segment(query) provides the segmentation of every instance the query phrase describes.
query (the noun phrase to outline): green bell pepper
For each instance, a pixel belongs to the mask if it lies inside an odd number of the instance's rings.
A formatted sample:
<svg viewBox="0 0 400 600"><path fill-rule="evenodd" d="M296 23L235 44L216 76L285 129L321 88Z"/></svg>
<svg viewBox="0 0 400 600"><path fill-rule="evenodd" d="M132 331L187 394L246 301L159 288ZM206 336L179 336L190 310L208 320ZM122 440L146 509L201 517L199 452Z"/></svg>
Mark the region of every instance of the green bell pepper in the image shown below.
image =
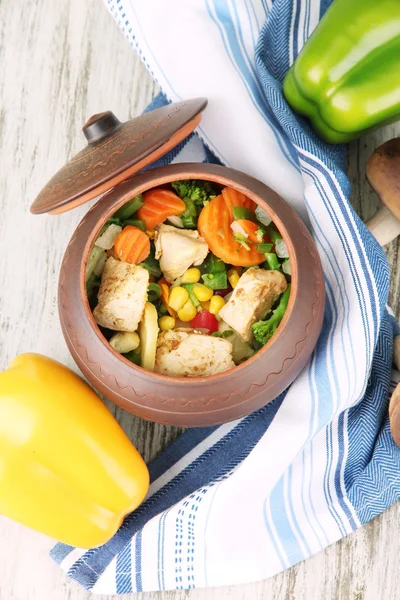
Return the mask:
<svg viewBox="0 0 400 600"><path fill-rule="evenodd" d="M295 111L310 118L314 129L321 138L332 143L347 142L383 125L400 119L400 1L395 0L334 0L284 78L283 89L286 99Z"/></svg>

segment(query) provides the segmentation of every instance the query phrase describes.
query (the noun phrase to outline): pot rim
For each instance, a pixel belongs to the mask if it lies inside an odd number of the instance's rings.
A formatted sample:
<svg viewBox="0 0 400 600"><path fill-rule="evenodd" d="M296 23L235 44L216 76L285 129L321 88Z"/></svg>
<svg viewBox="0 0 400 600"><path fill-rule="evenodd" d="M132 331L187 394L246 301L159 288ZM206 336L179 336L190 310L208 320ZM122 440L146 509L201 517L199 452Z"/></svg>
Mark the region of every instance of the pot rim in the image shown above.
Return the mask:
<svg viewBox="0 0 400 600"><path fill-rule="evenodd" d="M251 357L239 365L218 374L196 377L179 377L166 375L147 370L131 362L121 354L114 350L102 333L94 319L89 303L86 291L86 269L88 258L100 231L106 222L118 209L132 197L132 191L121 192L121 196L110 204L89 235L82 254L80 269L80 294L85 314L92 329L106 350L129 366L135 371L151 375L161 382L178 385L196 383L196 384L220 380L234 373L239 375L249 366L266 353L271 351L274 345L285 330L288 321L293 311L298 291L298 265L296 253L291 239L284 224L267 202L249 188L236 182L222 173L226 170L233 171L242 175L242 172L220 165L211 164L213 170L221 170L221 174L203 172L207 163L180 163L150 169L146 173L154 174L153 180L157 180L157 187L173 181L195 179L214 182L223 185L227 185L246 195L265 211L279 230L288 250L292 270L291 281L291 290L288 304L283 319L269 341ZM153 185L148 181L135 188L135 195L148 191ZM161 168L164 172L170 166L174 166L174 172L160 177L158 174ZM117 191L118 185L101 197L101 201ZM133 184L137 174L124 182ZM176 170L177 166L181 167L181 174L177 175ZM196 165L202 166L202 171L196 171ZM247 174L247 178L259 181ZM97 203L89 210L88 215L95 207ZM267 187L273 193L277 195L272 189Z"/></svg>

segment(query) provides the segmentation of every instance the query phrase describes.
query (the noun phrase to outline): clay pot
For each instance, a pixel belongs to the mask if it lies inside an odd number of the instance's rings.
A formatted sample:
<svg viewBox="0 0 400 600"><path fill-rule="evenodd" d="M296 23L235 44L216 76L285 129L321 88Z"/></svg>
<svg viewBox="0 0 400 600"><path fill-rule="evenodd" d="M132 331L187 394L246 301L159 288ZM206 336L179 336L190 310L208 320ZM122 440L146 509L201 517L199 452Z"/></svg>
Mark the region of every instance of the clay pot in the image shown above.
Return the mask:
<svg viewBox="0 0 400 600"><path fill-rule="evenodd" d="M77 365L93 386L107 398L127 411L146 419L165 424L191 427L214 425L242 417L266 405L289 386L305 366L317 342L322 326L325 302L324 279L320 260L314 242L302 221L287 203L263 183L243 173L217 165L189 163L170 165L138 174L119 184L101 198L89 211L78 226L66 250L61 269L59 284L59 312L63 333L69 349ZM132 197L153 187L181 179L204 179L233 187L253 200L265 210L278 228L288 248L292 272L292 283L290 299L285 315L278 329L266 346L245 362L229 371L211 377L183 378L169 377L147 371L133 364L113 350L94 321L87 299L85 281L86 263L92 247L102 227L114 212Z"/></svg>

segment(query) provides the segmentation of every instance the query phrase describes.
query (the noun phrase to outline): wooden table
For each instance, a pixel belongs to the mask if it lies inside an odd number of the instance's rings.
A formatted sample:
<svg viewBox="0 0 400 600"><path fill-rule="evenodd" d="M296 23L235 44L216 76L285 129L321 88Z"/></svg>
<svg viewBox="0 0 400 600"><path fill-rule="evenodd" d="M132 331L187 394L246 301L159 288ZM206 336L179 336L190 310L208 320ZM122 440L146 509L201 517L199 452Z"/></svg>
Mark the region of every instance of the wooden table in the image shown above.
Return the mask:
<svg viewBox="0 0 400 600"><path fill-rule="evenodd" d="M79 130L89 115L111 108L122 121L139 114L157 91L151 79L99 0L3 0L0 4L0 61L2 72L0 83L0 321L1 369L18 353L34 350L49 355L74 368L60 330L56 302L57 278L63 251L87 207L56 217L32 217L29 212L29 206L42 185L85 142ZM394 600L400 597L400 571L398 567L400 503L362 529L316 556L264 582L228 588L131 595L123 598L149 600L189 600L294 599ZM70 581L48 557L51 540L0 517L0 600L84 600L90 595ZM400 124L385 129L353 144L350 151L349 166L355 208L365 219L374 212L377 202L364 177L366 160L376 144L400 132ZM180 433L173 429L146 423L118 409L111 409L148 460ZM398 244L393 243L387 251L393 271L391 305L398 313L400 279L397 269Z"/></svg>

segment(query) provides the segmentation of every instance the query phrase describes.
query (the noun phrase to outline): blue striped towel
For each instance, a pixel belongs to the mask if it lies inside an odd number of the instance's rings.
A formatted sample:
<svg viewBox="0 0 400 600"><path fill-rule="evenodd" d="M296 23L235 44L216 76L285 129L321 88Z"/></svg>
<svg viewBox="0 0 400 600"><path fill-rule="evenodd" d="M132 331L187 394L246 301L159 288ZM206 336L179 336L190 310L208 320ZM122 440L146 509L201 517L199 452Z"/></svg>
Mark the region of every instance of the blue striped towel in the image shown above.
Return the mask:
<svg viewBox="0 0 400 600"><path fill-rule="evenodd" d="M400 452L391 439L386 407L390 388L393 335L398 334L397 325L386 309L389 275L386 256L350 206L345 147L328 146L319 140L304 121L295 116L284 101L281 85L284 74L329 4L328 0L151 0L107 0L108 8L163 90L151 108L169 101L205 95L209 100L200 129L160 162L193 161L220 162L248 172L272 186L296 208L311 229L322 259L326 280L327 302L323 331L309 364L288 390L262 410L232 424L187 431L150 465L152 483L146 502L126 520L112 540L100 548L85 551L58 543L51 555L69 575L90 591L106 594L201 587L249 582L266 578L314 554L372 519L397 499L400 493Z"/></svg>

